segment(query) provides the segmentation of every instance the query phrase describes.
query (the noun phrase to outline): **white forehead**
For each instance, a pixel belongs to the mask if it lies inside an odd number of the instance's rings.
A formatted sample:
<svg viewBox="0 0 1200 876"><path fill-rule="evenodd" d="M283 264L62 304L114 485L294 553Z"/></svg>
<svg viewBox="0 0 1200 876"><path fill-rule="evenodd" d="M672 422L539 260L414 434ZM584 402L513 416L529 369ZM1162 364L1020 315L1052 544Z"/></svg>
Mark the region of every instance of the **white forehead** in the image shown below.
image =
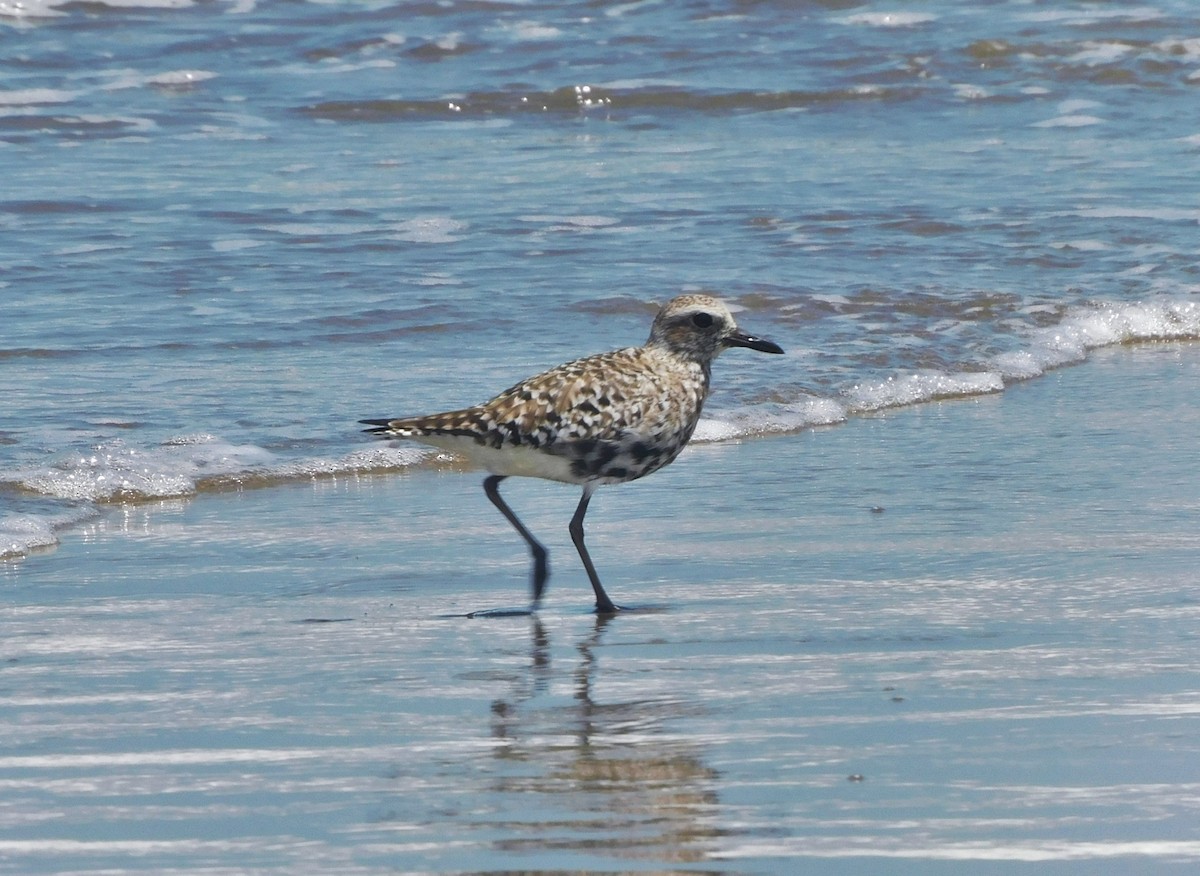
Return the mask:
<svg viewBox="0 0 1200 876"><path fill-rule="evenodd" d="M666 317L684 316L696 313L703 312L722 317L728 322L733 322L733 317L729 308L722 300L712 296L694 294L679 296L673 299L664 307L663 312Z"/></svg>

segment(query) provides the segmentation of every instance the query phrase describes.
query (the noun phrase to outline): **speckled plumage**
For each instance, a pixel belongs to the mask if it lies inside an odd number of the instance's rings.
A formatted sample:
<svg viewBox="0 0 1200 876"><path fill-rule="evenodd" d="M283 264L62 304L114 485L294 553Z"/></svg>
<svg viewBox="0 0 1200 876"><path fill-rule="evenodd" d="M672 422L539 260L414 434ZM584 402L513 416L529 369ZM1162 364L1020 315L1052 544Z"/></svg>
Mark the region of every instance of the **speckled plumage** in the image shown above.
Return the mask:
<svg viewBox="0 0 1200 876"><path fill-rule="evenodd" d="M494 474L532 476L579 484L588 482L615 483L639 478L672 461L690 438L708 391L709 365L683 360L646 347L619 350L571 362L521 382L484 404L454 412L389 421L384 436L416 439L471 458Z"/></svg>
<svg viewBox="0 0 1200 876"><path fill-rule="evenodd" d="M468 457L491 473L484 486L489 497L529 544L534 556L534 605L539 601L546 580L545 551L523 527L495 490L500 480L509 476L536 477L582 485L585 491L572 523L572 535L596 592L599 611L615 611L599 583L583 544L582 519L592 492L597 486L635 480L672 462L691 438L709 390L711 362L727 346L743 346L765 352L783 352L775 344L741 333L726 305L712 296L686 295L673 299L659 311L646 344L574 360L520 382L482 405L427 416L362 421L374 427L366 431L384 438L413 439Z"/></svg>

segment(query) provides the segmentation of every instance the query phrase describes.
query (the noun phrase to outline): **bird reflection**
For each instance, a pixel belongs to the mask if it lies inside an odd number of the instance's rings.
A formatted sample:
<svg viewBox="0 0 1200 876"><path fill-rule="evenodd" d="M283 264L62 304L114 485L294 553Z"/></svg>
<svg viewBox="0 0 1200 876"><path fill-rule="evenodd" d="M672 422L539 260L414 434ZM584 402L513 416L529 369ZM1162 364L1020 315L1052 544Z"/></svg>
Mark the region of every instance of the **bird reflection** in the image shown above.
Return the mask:
<svg viewBox="0 0 1200 876"><path fill-rule="evenodd" d="M499 767L492 789L502 810L487 821L491 828L499 828L503 837L493 844L504 851L529 853L549 849L603 852L617 857L686 863L706 860L718 842L716 772L704 764L702 746L671 732L668 725L695 710L679 698L662 697L606 702L596 692L601 676L599 655L601 639L614 616L597 614L594 627L576 647L578 659L569 675L552 671L550 638L539 618L533 617L530 664L509 696L494 701L491 710L493 754Z"/></svg>

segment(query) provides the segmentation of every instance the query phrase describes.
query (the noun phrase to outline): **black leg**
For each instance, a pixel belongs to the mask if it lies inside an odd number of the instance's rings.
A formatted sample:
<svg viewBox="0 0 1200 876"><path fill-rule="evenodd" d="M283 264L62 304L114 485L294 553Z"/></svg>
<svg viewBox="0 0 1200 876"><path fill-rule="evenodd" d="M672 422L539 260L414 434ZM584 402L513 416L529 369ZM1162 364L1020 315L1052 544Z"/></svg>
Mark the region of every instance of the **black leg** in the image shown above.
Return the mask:
<svg viewBox="0 0 1200 876"><path fill-rule="evenodd" d="M523 538L528 545L533 559L532 585L532 606L536 609L540 603L548 577L548 552L531 534L519 520L511 509L500 496L497 488L505 476L493 475L486 478L484 482L485 494Z"/></svg>
<svg viewBox="0 0 1200 876"><path fill-rule="evenodd" d="M602 586L592 561L584 543L584 535L583 522L590 500L592 488L585 485L583 494L569 526L569 531L586 570L596 596L596 611L603 614L611 614L617 612L618 608L610 599Z"/></svg>

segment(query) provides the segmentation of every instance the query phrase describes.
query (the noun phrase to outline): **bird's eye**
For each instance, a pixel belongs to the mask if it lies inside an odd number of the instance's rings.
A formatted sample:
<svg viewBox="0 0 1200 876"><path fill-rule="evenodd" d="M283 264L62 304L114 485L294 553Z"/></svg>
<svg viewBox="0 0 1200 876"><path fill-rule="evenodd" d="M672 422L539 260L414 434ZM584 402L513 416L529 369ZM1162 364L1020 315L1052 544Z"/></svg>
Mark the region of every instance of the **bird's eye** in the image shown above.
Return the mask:
<svg viewBox="0 0 1200 876"><path fill-rule="evenodd" d="M708 328L712 326L714 321L713 317L710 313L700 312L693 315L692 320L693 325L699 328Z"/></svg>

